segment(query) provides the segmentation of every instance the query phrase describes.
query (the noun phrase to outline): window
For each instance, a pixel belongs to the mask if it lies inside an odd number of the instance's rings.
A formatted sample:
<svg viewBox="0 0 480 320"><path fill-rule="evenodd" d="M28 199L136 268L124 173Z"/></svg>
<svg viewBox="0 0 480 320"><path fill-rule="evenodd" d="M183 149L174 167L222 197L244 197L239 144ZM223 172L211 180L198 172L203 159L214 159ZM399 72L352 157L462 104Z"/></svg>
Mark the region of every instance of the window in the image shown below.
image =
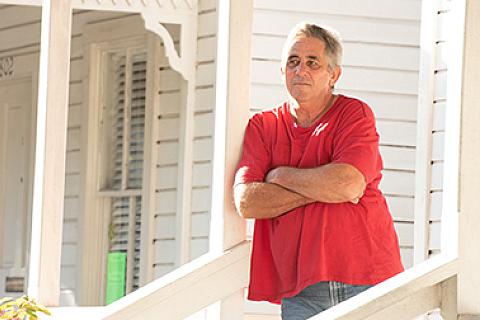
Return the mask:
<svg viewBox="0 0 480 320"><path fill-rule="evenodd" d="M124 253L126 260L125 294L139 288L140 256L140 240L142 197L142 184L144 153L146 77L147 58L144 47L130 47L104 52L103 57L103 88L105 88L103 96L103 106L100 119L100 130L102 137L102 143L99 154L104 170L100 170L101 182L99 193L110 204L109 244L109 253ZM107 273L107 291L111 289Z"/></svg>

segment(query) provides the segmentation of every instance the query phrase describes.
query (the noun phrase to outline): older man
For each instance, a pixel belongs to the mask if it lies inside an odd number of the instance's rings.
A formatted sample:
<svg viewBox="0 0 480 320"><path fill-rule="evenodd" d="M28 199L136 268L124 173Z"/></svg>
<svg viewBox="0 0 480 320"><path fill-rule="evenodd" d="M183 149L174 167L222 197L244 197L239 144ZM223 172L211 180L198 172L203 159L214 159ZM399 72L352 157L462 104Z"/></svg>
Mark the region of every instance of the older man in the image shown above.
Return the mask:
<svg viewBox="0 0 480 320"><path fill-rule="evenodd" d="M281 68L289 99L279 107L256 114L250 119L245 135L242 155L235 178L234 192L236 208L242 217L256 219L255 223L249 292L249 299L282 303L282 320L306 319L402 271L398 242L386 201L378 187L381 178L382 162L378 148L378 136L373 113L366 103L351 97L333 93L334 86L341 74L340 62L342 51L340 41L334 32L313 24L301 23L294 28L285 43Z"/></svg>

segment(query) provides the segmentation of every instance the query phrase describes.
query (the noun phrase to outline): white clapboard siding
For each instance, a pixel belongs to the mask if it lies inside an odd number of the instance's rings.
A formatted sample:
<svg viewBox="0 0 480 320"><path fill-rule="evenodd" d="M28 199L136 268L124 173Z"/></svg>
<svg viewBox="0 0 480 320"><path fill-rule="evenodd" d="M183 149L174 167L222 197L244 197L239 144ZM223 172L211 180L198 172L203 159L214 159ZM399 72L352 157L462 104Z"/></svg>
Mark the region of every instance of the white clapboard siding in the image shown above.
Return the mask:
<svg viewBox="0 0 480 320"><path fill-rule="evenodd" d="M211 0L201 0L199 3L198 28L197 59L196 90L194 116L193 153L192 199L192 208L191 249L190 258L193 259L207 252L210 220L212 167L213 151L213 139L215 96L215 91L214 87L216 74L217 8L217 1Z"/></svg>
<svg viewBox="0 0 480 320"><path fill-rule="evenodd" d="M450 1L439 1L440 6L437 16L437 29L435 37L435 56L434 91L432 133L432 150L430 162L431 166L430 189L430 209L428 213L429 228L428 241L428 251L430 256L440 251L440 238L443 186L444 135L445 125L446 96L447 90L448 65L447 65L449 50L448 34L450 14Z"/></svg>

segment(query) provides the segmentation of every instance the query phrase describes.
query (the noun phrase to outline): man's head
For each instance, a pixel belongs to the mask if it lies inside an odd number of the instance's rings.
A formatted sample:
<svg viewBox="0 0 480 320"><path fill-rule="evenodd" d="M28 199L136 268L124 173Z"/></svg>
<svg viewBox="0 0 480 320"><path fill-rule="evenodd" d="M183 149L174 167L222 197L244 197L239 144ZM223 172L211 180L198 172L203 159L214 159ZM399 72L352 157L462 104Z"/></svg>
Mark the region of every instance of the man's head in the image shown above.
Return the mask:
<svg viewBox="0 0 480 320"><path fill-rule="evenodd" d="M292 30L284 46L281 69L286 87L290 96L300 104L319 104L318 107L323 108L325 100L329 98L332 92L333 88L341 73L341 69L340 65L342 49L338 36L331 31L313 24L301 23Z"/></svg>
<svg viewBox="0 0 480 320"><path fill-rule="evenodd" d="M312 23L302 22L294 27L290 32L284 44L282 54L282 70L284 70L290 48L298 38L315 38L321 41L325 44L325 53L328 59L330 69L341 66L342 53L343 51L340 39L336 31Z"/></svg>

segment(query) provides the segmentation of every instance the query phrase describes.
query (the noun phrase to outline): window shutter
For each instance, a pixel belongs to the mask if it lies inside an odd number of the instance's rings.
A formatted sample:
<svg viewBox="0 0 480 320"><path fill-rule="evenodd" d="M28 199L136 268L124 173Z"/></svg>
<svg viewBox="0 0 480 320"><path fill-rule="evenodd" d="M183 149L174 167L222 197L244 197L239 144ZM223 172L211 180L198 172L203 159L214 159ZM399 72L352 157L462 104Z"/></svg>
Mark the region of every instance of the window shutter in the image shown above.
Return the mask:
<svg viewBox="0 0 480 320"><path fill-rule="evenodd" d="M126 50L126 51L109 55L112 75L108 78L114 82L110 84L113 96L110 116L112 125L110 154L113 163L110 167L109 180L108 186L114 191L120 191L124 189L132 190L141 190L142 186L144 151L146 75L147 60L145 52L134 52ZM127 293L139 287L140 259L141 221L142 200L140 196L111 196L111 205L110 252L127 252ZM131 230L135 234L128 234ZM135 226L129 226L132 222Z"/></svg>

